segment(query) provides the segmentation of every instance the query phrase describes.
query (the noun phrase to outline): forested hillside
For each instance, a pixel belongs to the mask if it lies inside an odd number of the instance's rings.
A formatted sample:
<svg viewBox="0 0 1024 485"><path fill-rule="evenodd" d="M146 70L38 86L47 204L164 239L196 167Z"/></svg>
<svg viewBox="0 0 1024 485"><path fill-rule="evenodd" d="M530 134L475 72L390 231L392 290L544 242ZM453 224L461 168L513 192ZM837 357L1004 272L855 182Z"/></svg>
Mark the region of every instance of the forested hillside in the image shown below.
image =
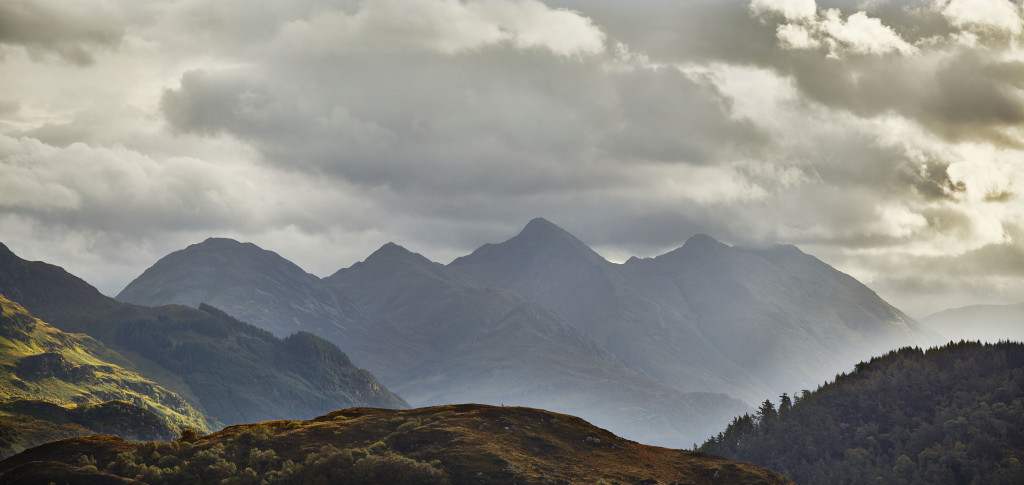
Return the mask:
<svg viewBox="0 0 1024 485"><path fill-rule="evenodd" d="M1024 394L1024 343L985 344L962 341L926 351L908 347L857 365L852 373L837 376L836 380L813 391L802 391L798 397L780 396L779 406L765 400L755 415L738 416L724 432L704 443L700 450L769 467L804 485L876 483L907 484L1024 484Z"/></svg>

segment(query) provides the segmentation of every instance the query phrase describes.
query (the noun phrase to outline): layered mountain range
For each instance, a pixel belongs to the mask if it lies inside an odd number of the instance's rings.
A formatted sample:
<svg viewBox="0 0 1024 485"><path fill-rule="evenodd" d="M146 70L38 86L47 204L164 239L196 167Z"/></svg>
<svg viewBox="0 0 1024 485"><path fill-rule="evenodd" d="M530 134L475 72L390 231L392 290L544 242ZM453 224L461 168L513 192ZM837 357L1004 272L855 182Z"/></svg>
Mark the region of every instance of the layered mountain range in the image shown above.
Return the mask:
<svg viewBox="0 0 1024 485"><path fill-rule="evenodd" d="M864 358L902 346L934 343L938 338L859 282L792 246L753 248L730 247L707 236L694 236L678 249L655 258L633 258L623 264L610 263L566 231L543 219L535 219L509 241L487 245L444 266L392 243L387 244L363 261L320 280L274 253L231 240L211 239L166 256L125 288L117 299L140 305L211 303L231 315L282 335L309 330L334 343L414 405L468 402L529 405L577 415L624 435L650 443L685 447L716 431L748 403L820 383Z"/></svg>
<svg viewBox="0 0 1024 485"><path fill-rule="evenodd" d="M1024 341L1024 303L1005 305L975 305L945 310L926 317L922 321L930 328L940 333L949 340L981 340L991 342L996 342L1004 340Z"/></svg>
<svg viewBox="0 0 1024 485"><path fill-rule="evenodd" d="M0 243L0 293L63 332L85 334L117 353L120 365L176 394L204 415L213 428L228 424L285 418L309 418L335 409L353 406L405 408L408 404L377 381L371 373L355 367L344 353L333 344L308 332L296 332L281 340L267 331L240 321L209 305L202 304L195 308L173 305L154 308L123 303L103 295L82 280L58 267L42 262L24 261ZM40 395L38 399L54 403L50 396Z"/></svg>

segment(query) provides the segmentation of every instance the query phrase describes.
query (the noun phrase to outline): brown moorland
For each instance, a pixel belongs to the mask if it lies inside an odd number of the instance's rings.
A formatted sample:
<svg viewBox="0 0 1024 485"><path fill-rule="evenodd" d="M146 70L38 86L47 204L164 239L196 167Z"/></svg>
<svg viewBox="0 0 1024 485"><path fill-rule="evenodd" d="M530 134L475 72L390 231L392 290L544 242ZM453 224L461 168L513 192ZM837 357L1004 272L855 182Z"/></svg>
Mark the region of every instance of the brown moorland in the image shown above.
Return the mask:
<svg viewBox="0 0 1024 485"><path fill-rule="evenodd" d="M624 439L575 417L531 408L463 404L404 410L357 408L339 410L308 421L283 420L232 426L204 437L187 433L179 440L168 443L133 443L106 436L71 438L34 448L0 462L0 482L27 478L44 483L87 478L115 483L279 483L506 483L529 484L553 483L688 484L790 484L789 479L767 469L703 453L648 446Z"/></svg>

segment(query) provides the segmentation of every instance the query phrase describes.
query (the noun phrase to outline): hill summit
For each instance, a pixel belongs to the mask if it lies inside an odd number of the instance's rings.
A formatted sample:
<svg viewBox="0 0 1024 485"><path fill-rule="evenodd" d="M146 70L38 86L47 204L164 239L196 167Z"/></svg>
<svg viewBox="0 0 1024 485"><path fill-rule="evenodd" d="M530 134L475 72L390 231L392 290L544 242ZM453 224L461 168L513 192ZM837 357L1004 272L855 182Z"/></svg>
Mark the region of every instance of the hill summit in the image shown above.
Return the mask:
<svg viewBox="0 0 1024 485"><path fill-rule="evenodd" d="M35 448L0 463L0 481L15 482L26 475L44 482L133 480L144 483L248 483L293 484L329 483L410 485L449 484L641 483L654 485L674 483L711 484L726 483L791 484L786 478L769 470L700 453L647 446L624 439L575 417L530 408L457 405L399 411L362 408L339 410L309 421L275 421L235 426L210 435L189 437L170 443L130 443L108 437L76 438Z"/></svg>

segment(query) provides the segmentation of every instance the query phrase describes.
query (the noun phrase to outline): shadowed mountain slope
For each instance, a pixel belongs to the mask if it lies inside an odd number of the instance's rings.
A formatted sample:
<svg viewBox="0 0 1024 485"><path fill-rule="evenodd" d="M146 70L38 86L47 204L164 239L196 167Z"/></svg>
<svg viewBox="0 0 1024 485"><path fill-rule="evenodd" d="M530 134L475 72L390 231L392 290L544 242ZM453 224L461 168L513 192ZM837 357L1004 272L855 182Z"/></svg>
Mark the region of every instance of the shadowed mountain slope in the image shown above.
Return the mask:
<svg viewBox="0 0 1024 485"><path fill-rule="evenodd" d="M448 265L455 273L480 286L506 289L545 306L592 337L625 363L678 389L723 391L752 401L790 387L812 385L844 369L861 358L905 345L936 342L936 336L855 280L791 246L751 249L730 247L704 235L694 236L679 249L655 258L631 260L619 266L602 259L562 229L543 219L535 219L518 235L503 243L486 245Z"/></svg>
<svg viewBox="0 0 1024 485"><path fill-rule="evenodd" d="M392 350L371 352L360 356L388 385L419 406L463 402L526 405L573 414L632 437L642 437L646 442L683 446L721 426L726 410L745 409L746 404L721 393L684 393L628 368L584 333L550 311L506 291L468 286L449 274L444 267L391 243L361 262L324 280L337 291L360 304L373 319L391 331L373 334L367 348ZM407 353L395 351L399 336L417 350Z"/></svg>
<svg viewBox="0 0 1024 485"><path fill-rule="evenodd" d="M416 405L465 401L543 406L574 413L633 437L652 438L603 419L621 407L643 410L629 416L648 416L653 428L668 433L689 429L676 437L706 432L705 423L720 422L722 411L739 405L730 395L752 402L826 380L863 358L905 345L935 342L934 335L885 302L861 283L793 247L735 248L698 234L677 250L657 257L612 264L556 224L537 218L507 242L483 246L445 266L389 242L363 261L323 279L319 289L301 270L292 266L288 278L300 278L308 288L301 295L333 295L315 304L292 301L284 292L275 296L280 316L252 314L252 322L267 329L291 320L296 331L304 317L296 308L329 307L343 301L345 320L321 327L319 335L333 342ZM133 282L130 288L159 296L151 304L181 301L175 294L235 295L224 306L242 309L248 300L238 296L279 286L256 277L249 290L237 290L246 278L234 278L224 287L215 287L222 279L196 277L159 263ZM210 259L243 267L219 270L219 274L272 275L283 265L274 254L248 245L210 240L174 254L176 268L200 267ZM694 404L690 419L663 404L666 398ZM658 442L688 446L686 441ZM214 249L232 254L211 256Z"/></svg>
<svg viewBox="0 0 1024 485"><path fill-rule="evenodd" d="M33 304L24 306L34 314L47 315L52 325L65 331L88 334L127 358L140 373L182 396L211 418L227 424L285 417L306 418L341 406L364 405L384 407L407 407L406 403L381 385L369 372L356 368L336 346L312 334L301 332L282 340L266 331L239 321L212 307L203 305L198 309L177 305L150 308L121 303L100 294L81 280L52 265L24 261L7 251L0 254L0 294L20 294Z"/></svg>
<svg viewBox="0 0 1024 485"><path fill-rule="evenodd" d="M770 470L700 453L645 446L616 436L575 417L530 408L459 405L396 411L363 408L339 410L310 421L276 421L231 427L217 433L179 442L134 444L108 437L78 438L44 445L0 462L0 481L11 480L27 475L59 482L87 477L112 481L122 477L144 483L218 483L223 480L292 484L325 482L359 484L498 484L589 483L696 484L745 483L769 485L792 483Z"/></svg>
<svg viewBox="0 0 1024 485"><path fill-rule="evenodd" d="M203 242L172 253L159 260L118 294L116 300L146 306L180 304L197 308L201 302L219 308L243 321L260 320L261 327L283 338L299 330L323 335L336 326L346 326L358 313L351 303L337 298L324 288L319 279L273 252L261 249L253 244L222 238L210 238Z"/></svg>

